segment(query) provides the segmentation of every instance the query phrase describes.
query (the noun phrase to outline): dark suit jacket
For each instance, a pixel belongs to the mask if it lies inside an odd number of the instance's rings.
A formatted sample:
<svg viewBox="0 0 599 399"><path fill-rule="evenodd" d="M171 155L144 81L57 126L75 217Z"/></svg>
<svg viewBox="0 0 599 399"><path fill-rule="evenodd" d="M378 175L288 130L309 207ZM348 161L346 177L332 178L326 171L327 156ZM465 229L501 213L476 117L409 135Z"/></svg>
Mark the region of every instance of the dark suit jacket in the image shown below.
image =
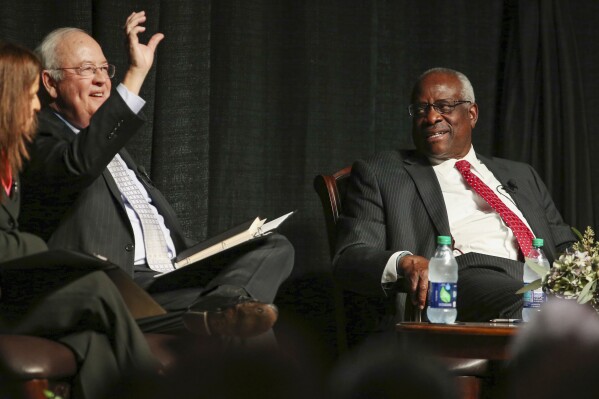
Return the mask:
<svg viewBox="0 0 599 399"><path fill-rule="evenodd" d="M50 109L45 108L40 112L38 134L31 147L31 159L24 168L22 179L23 193L21 226L32 229L48 239L48 247L66 249L103 256L129 273L138 285L151 292L154 299L169 311L186 309L200 302L199 294L219 287L236 286L263 302L272 302L281 283L291 272L294 257L292 245L282 236L273 234L265 239L226 253L210 262L210 267L190 268L157 280L153 278L154 272L147 268L134 266L134 234L117 186L106 166L118 152L144 186L169 230L177 253L194 244L187 240L172 208L142 170L137 167L123 147L143 123L143 118L133 113L118 93L113 93L94 115L89 126L76 134ZM143 325L144 331L164 332L185 329L179 312L155 317Z"/></svg>
<svg viewBox="0 0 599 399"><path fill-rule="evenodd" d="M429 258L433 255L436 246L435 239L437 235L451 235L447 213L437 178L427 159L412 152L389 151L378 154L367 160L359 160L353 166L342 215L339 221L337 248L334 264L335 277L346 289L369 296L382 297L381 278L386 263L393 252L404 250ZM576 240L568 225L564 223L544 184L532 167L526 164L498 158L488 158L477 154L478 157L504 186L512 188L510 194L530 225L535 235L544 239L544 248L551 264L559 252Z"/></svg>
<svg viewBox="0 0 599 399"><path fill-rule="evenodd" d="M31 160L24 169L22 180L24 196L22 203L23 215L21 221L23 227L37 232L46 239L50 248L65 248L91 254L101 255L133 275L134 249L134 235L115 181L105 167L118 152L144 185L158 210L163 217L178 251L188 246L174 212L164 197L152 184L147 175L140 170L123 147L144 122L144 118L133 113L115 91L95 114L89 127L76 134L49 108L43 108L39 115L38 135L31 147Z"/></svg>
<svg viewBox="0 0 599 399"><path fill-rule="evenodd" d="M122 300L120 293L107 276L98 271L76 279L61 279L58 285L56 279L48 279L46 274L32 276L28 270L25 275L16 279L26 284L26 288L18 290L23 299L16 302L7 301L0 297L0 334L21 334L43 336L62 342L73 350L79 362L72 393L80 397L106 397L101 390L111 388L111 382L118 381L125 373L141 371L154 366L155 361L145 340ZM21 190L19 181L15 180L10 198L0 189L0 262L44 251L48 248L44 241L35 235L19 231L18 219ZM90 389L85 396L80 387ZM13 283L9 278L4 284Z"/></svg>
<svg viewBox="0 0 599 399"><path fill-rule="evenodd" d="M19 231L19 208L21 194L20 183L17 176L15 178L12 191L10 197L7 196L3 188L0 187L0 262L24 256L43 251L47 249L45 242L35 235Z"/></svg>

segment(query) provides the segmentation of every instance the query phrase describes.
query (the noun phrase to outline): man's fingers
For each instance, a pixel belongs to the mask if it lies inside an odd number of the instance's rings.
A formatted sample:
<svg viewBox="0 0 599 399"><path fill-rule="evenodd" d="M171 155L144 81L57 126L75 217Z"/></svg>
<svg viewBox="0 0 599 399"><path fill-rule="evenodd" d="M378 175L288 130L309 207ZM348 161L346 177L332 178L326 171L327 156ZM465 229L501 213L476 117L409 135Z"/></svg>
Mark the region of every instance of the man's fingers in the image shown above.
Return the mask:
<svg viewBox="0 0 599 399"><path fill-rule="evenodd" d="M144 10L139 12L133 12L127 19L125 26L125 30L127 35L129 39L130 44L135 45L139 44L139 40L138 35L141 33L146 31L146 27L141 25L141 24L145 22L147 18ZM164 35L161 33L157 33L152 36L147 45L154 53L159 43L164 39Z"/></svg>
<svg viewBox="0 0 599 399"><path fill-rule="evenodd" d="M424 290L428 290L429 281L428 278L428 269L425 269L420 272L420 283L422 286Z"/></svg>
<svg viewBox="0 0 599 399"><path fill-rule="evenodd" d="M164 39L164 34L160 33L157 33L152 36L147 45L154 53L155 51L155 50L160 42Z"/></svg>
<svg viewBox="0 0 599 399"><path fill-rule="evenodd" d="M142 11L138 13L132 13L127 19L124 28L126 32L127 35L130 35L135 28L146 21L147 18L144 11Z"/></svg>
<svg viewBox="0 0 599 399"><path fill-rule="evenodd" d="M428 288L428 283L425 279L421 279L419 283L418 300L418 305L420 309L423 309L426 303Z"/></svg>
<svg viewBox="0 0 599 399"><path fill-rule="evenodd" d="M409 297L413 304L421 309L423 309L426 303L428 291L428 259L419 256L409 255L402 258L399 265L401 268L405 277L405 287L408 289Z"/></svg>
<svg viewBox="0 0 599 399"><path fill-rule="evenodd" d="M428 275L428 264L427 267L421 270L420 275L420 290L421 294L420 303L420 308L423 309L426 303L428 291L429 284Z"/></svg>
<svg viewBox="0 0 599 399"><path fill-rule="evenodd" d="M411 291L415 291L417 290L418 280L419 280L418 275L414 273L410 273L408 276L410 283L410 289Z"/></svg>
<svg viewBox="0 0 599 399"><path fill-rule="evenodd" d="M128 39L131 44L138 44L139 42L139 40L138 33L142 32L146 29L138 26L131 31L131 34L128 34Z"/></svg>
<svg viewBox="0 0 599 399"><path fill-rule="evenodd" d="M136 13L134 12L128 16L124 25L123 24L123 29L126 30L131 20Z"/></svg>

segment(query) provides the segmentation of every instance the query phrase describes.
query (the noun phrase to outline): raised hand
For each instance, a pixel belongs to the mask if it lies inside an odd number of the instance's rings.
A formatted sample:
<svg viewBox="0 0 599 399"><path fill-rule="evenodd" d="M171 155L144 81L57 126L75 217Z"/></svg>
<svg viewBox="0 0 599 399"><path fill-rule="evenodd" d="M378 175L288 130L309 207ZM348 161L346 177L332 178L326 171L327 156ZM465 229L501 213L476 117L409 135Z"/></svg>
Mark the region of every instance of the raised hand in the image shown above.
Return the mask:
<svg viewBox="0 0 599 399"><path fill-rule="evenodd" d="M127 18L124 28L128 43L129 59L130 65L123 81L123 84L134 93L138 95L144 80L152 66L154 59L155 51L159 43L165 36L161 33L157 33L152 36L147 44L140 43L138 35L147 29L141 25L145 22L147 18L144 11L134 12Z"/></svg>

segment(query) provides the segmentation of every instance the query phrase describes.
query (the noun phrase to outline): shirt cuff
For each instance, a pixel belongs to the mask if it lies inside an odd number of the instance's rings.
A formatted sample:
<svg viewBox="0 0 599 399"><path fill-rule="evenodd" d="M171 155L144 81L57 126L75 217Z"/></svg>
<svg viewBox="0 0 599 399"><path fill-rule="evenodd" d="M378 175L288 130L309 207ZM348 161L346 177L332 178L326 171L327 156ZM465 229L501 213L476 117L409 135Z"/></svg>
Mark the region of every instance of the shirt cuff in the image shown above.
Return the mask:
<svg viewBox="0 0 599 399"><path fill-rule="evenodd" d="M408 251L398 251L392 255L387 262L385 268L383 272L381 283L384 284L395 283L398 279L397 266L402 257L409 255L412 255L412 253Z"/></svg>
<svg viewBox="0 0 599 399"><path fill-rule="evenodd" d="M117 86L116 90L133 113L138 114L146 103L143 99L134 93L130 91L121 83Z"/></svg>

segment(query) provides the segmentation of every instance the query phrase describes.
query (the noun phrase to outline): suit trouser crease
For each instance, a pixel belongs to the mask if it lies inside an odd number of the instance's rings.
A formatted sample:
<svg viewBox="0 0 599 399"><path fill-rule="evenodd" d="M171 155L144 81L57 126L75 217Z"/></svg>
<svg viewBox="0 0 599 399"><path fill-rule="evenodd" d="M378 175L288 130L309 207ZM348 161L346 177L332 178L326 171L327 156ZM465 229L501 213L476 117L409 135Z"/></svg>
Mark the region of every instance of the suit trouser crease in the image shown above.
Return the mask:
<svg viewBox="0 0 599 399"><path fill-rule="evenodd" d="M457 302L458 312L458 321L479 321L484 322L496 317L509 318L521 318L522 296L515 293L523 286L522 278L523 270L523 263L514 260L476 253L469 253L456 257L459 269L458 282L458 298Z"/></svg>

